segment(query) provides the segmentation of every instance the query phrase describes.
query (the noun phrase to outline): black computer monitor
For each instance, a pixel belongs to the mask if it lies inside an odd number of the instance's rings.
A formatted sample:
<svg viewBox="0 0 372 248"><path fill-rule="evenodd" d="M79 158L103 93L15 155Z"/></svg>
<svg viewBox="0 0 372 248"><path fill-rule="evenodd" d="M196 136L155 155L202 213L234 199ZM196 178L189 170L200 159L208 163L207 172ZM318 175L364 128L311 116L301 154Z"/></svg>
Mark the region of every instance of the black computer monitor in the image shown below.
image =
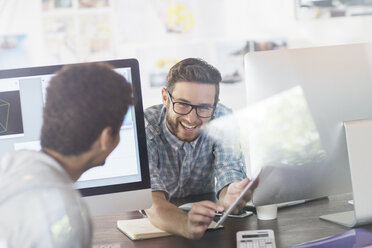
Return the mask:
<svg viewBox="0 0 372 248"><path fill-rule="evenodd" d="M115 71L124 76L132 85L135 102L128 110L120 131L121 140L116 148L106 160L105 166L96 167L89 170L82 175L76 183L76 188L80 190L93 215L99 215L147 208L151 206L151 192L143 111L139 67L138 61L134 59L123 59L119 60L104 61L114 67ZM40 150L40 137L42 122L42 113L46 89L51 78L63 65L46 66L4 70L0 70L0 156L12 151L22 149Z"/></svg>

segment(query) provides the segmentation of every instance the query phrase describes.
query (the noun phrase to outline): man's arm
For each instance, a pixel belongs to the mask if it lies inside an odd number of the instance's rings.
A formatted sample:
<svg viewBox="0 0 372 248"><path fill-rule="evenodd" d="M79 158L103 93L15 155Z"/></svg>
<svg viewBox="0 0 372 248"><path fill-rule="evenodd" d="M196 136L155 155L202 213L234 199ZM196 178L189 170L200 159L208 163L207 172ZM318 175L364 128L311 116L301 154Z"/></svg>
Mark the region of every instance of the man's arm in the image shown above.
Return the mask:
<svg viewBox="0 0 372 248"><path fill-rule="evenodd" d="M223 207L211 201L204 201L193 203L190 211L186 213L173 204L167 201L164 192L160 191L154 191L152 194L152 207L146 210L146 214L147 214L151 223L159 228L168 232L180 235L190 239L200 239L212 221L215 215L215 211L223 211Z"/></svg>
<svg viewBox="0 0 372 248"><path fill-rule="evenodd" d="M222 206L226 209L232 204L248 184L250 181L247 177L245 170L246 170L244 155L241 148L240 141L240 133L238 123L233 117L228 119L223 128L218 131L219 136L215 137L212 135L215 141L213 149L214 161L214 168L217 181L216 188L217 196ZM222 104L218 104L216 110L215 119L232 113L232 111ZM233 210L233 213L238 213L240 209L244 207L251 197L252 190L249 190L243 199L238 204L237 208Z"/></svg>

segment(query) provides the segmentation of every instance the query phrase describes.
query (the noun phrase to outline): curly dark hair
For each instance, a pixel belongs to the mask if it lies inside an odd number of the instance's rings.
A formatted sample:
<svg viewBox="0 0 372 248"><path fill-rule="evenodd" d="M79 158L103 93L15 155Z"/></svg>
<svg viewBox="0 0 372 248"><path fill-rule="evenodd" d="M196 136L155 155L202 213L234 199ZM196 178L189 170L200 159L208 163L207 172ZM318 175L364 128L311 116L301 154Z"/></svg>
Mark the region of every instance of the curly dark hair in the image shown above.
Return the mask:
<svg viewBox="0 0 372 248"><path fill-rule="evenodd" d="M217 102L219 97L219 84L222 79L219 71L214 67L203 60L198 58L188 58L179 62L172 67L169 72L166 81L166 87L169 92L172 93L174 89L175 83L183 81L184 82L195 82L202 83L215 84L216 86L215 102Z"/></svg>
<svg viewBox="0 0 372 248"><path fill-rule="evenodd" d="M85 64L66 65L52 78L47 89L46 100L43 112L43 124L41 134L41 144L42 148L47 148L64 155L77 155L89 150L104 128L108 127L112 127L113 135L117 135L129 106L133 103L131 86L124 77L114 71L108 64L102 63L83 63Z"/></svg>

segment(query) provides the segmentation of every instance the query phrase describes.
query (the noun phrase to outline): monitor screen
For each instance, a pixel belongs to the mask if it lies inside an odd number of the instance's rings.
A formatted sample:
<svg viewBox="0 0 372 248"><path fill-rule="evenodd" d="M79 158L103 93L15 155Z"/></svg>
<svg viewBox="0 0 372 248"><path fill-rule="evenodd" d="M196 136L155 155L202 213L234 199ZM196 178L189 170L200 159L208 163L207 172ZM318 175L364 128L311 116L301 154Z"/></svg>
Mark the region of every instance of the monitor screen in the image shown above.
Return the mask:
<svg viewBox="0 0 372 248"><path fill-rule="evenodd" d="M146 142L138 61L134 59L119 60L105 61L113 66L114 70L126 78L132 85L135 102L128 110L120 130L120 142L113 152L107 158L104 166L95 167L85 172L76 183L76 188L80 190L88 204L93 215L98 215L151 207L151 194ZM38 67L6 70L0 71L0 156L15 150L24 149L40 150L40 138L42 123L42 114L48 83L56 71L64 65Z"/></svg>
<svg viewBox="0 0 372 248"><path fill-rule="evenodd" d="M248 144L250 165L252 170L256 167L271 167L254 192L252 201L256 205L260 205L327 196L333 194L351 192L351 184L344 125L344 121L367 119L372 118L372 44L352 44L347 45L294 49L249 53L245 57L245 69L248 107L240 115L249 130L243 138Z"/></svg>

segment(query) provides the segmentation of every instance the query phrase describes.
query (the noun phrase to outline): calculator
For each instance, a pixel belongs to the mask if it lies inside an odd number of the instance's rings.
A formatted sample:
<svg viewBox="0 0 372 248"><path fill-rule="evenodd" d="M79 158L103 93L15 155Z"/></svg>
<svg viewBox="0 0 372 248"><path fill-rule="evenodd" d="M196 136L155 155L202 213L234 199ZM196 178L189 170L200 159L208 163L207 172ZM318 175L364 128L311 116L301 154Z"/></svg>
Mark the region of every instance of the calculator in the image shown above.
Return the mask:
<svg viewBox="0 0 372 248"><path fill-rule="evenodd" d="M275 241L274 233L273 230L257 230L241 231L237 232L236 236L237 238L237 248L276 248Z"/></svg>

